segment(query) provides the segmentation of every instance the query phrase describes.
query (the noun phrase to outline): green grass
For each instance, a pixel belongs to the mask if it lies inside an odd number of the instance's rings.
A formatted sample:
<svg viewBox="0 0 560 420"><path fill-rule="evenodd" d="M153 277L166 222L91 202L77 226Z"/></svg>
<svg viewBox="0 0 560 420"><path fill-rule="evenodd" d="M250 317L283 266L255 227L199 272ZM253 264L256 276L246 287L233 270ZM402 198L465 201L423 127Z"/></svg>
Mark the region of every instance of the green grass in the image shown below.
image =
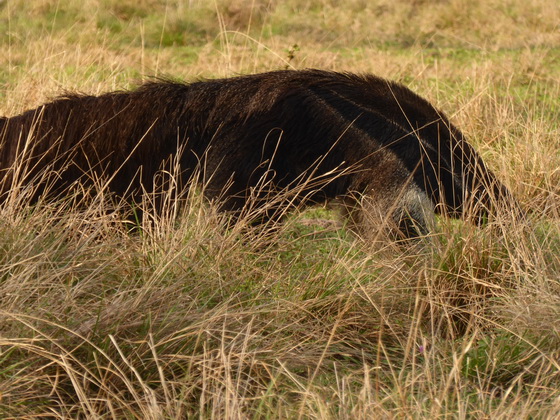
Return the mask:
<svg viewBox="0 0 560 420"><path fill-rule="evenodd" d="M498 418L555 418L560 411L560 192L559 79L560 8L554 0L504 1L310 1L104 0L7 0L0 2L0 115L15 115L70 89L94 94L133 87L154 75L191 80L275 69L316 67L345 71L370 72L405 83L448 113L527 209L532 223L529 227L498 219L481 228L439 217L434 234L406 247L386 240L375 244L358 238L329 210L321 208L292 212L281 226L251 228L248 217L233 225L194 190L176 218L149 214L133 229L103 210L103 201L78 209L69 201L30 206L24 197L0 205L0 418L7 418L270 418Z"/></svg>

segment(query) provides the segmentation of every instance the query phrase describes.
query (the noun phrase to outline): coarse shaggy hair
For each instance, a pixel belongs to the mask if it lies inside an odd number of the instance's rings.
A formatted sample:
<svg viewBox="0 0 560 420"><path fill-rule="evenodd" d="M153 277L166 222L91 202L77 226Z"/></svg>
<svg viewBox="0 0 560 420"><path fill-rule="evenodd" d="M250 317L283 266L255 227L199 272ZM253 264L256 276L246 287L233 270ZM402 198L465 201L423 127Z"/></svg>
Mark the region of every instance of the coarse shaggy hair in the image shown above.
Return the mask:
<svg viewBox="0 0 560 420"><path fill-rule="evenodd" d="M184 84L168 81L148 82L134 91L106 93L100 96L69 94L17 116L0 119L0 199L4 200L16 184L34 184L35 199L46 194L55 198L97 179L105 179L109 190L117 197L138 203L143 195L154 191L154 177L174 159L179 168L178 189L186 188L195 173L207 197L219 199L221 209L239 212L249 200L266 209L266 218L273 218L282 211L269 198L282 191L294 190L291 204L308 204L336 199L345 205L351 218L359 221L363 218L355 208L381 216L406 237L426 232L435 211L455 217L467 216L478 222L501 206L517 206L506 187L497 180L459 130L436 108L404 86L375 76L312 70L288 70Z"/></svg>

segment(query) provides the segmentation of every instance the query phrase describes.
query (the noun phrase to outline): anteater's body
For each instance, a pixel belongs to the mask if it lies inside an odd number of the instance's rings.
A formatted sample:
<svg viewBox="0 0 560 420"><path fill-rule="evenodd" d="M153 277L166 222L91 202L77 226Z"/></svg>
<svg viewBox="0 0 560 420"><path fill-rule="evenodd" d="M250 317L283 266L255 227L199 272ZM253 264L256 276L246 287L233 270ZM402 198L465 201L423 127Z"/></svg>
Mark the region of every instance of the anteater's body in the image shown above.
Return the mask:
<svg viewBox="0 0 560 420"><path fill-rule="evenodd" d="M375 77L311 70L301 71L282 71L187 84L162 81L149 83L132 92L115 92L98 96L68 95L17 116L0 119L0 169L1 193L4 198L14 182L32 182L47 167L50 175L41 180L53 195L65 193L79 180L85 182L92 178L110 178L109 189L118 196L137 201L141 192L151 192L155 175L172 156L180 163L182 183L186 186L195 169L201 174L208 197L221 196L224 209L238 210L244 206L248 197L261 187L257 202L264 205L268 193L308 182L308 187L296 191L300 201L319 201L340 198L368 197L374 207L383 209L405 231L409 216L423 227L426 207L458 216L463 214L466 202L474 200L481 211L490 209L494 200L507 202L509 194L484 165L479 156L441 112L404 86ZM25 178L13 175L23 167L27 168ZM45 190L37 185L37 196Z"/></svg>

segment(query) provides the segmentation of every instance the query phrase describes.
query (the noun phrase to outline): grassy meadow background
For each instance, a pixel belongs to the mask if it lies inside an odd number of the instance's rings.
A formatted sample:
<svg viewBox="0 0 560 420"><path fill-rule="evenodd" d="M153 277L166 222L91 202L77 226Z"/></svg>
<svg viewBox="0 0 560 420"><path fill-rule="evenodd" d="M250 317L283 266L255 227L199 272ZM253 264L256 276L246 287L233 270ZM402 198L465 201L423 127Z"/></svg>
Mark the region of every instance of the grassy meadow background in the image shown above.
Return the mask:
<svg viewBox="0 0 560 420"><path fill-rule="evenodd" d="M104 210L103 196L86 208L76 208L69 202L27 205L25 188L0 207L0 418L174 419L179 418L253 419L492 418L559 418L560 406L560 6L556 0L167 0L0 0L0 115L13 116L69 90L95 94L133 87L152 77L171 77L187 81L287 68L316 68L374 73L406 84L448 113L528 211L531 223L528 228L499 217L480 229L459 221L440 220L435 232L409 248L388 242L375 246L350 234L332 211L320 208L290 214L285 223L273 229L247 229L243 219L234 227L194 190L186 207L169 206L166 215L148 215L134 233Z"/></svg>

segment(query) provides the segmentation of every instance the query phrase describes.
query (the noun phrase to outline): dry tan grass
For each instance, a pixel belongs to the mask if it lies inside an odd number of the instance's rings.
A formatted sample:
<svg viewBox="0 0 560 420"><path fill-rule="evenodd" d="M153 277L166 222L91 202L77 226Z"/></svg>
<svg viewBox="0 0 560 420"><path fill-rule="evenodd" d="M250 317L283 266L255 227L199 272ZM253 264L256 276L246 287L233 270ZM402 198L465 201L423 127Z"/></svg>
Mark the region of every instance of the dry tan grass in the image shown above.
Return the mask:
<svg viewBox="0 0 560 420"><path fill-rule="evenodd" d="M402 247L389 242L374 248L335 223L309 224L301 219L333 219L332 213L322 209L292 214L285 223L270 230L246 228L252 214L233 226L194 190L184 206L170 204L164 216L149 214L134 233L107 210L103 196L84 208L67 203L28 205L21 193L0 208L0 417L5 418L324 418L555 418L560 412L559 378L560 320L560 135L558 126L560 78L558 55L560 10L555 0L508 1L383 1L187 1L5 0L0 3L0 115L13 115L35 106L67 89L95 93L131 87L149 76L170 75L188 80L289 67L316 67L374 73L404 82L446 111L530 212L531 227L497 219L482 229L442 218L434 234L412 247Z"/></svg>

